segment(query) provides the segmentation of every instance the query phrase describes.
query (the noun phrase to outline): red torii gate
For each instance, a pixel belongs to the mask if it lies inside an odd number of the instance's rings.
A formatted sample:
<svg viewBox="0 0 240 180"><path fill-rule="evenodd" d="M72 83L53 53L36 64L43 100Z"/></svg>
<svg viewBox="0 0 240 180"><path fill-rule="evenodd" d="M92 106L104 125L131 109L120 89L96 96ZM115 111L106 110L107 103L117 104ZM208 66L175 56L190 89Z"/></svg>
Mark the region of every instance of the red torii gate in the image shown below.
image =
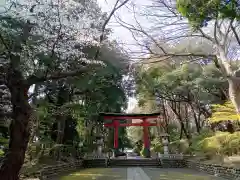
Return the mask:
<svg viewBox="0 0 240 180"><path fill-rule="evenodd" d="M150 144L148 128L150 126L157 126L157 123L151 123L147 121L149 118L153 119L157 119L160 115L160 113L146 114L129 114L111 113L100 113L101 116L103 116L104 120L111 120L114 122L110 123L105 123L104 126L107 127L113 127L114 129L114 149L117 150L118 148L118 127L137 126L143 126L144 140L144 149L147 151L146 155L147 153L146 157L150 157ZM131 120L134 119L140 119L143 121L140 123L120 123L119 120Z"/></svg>

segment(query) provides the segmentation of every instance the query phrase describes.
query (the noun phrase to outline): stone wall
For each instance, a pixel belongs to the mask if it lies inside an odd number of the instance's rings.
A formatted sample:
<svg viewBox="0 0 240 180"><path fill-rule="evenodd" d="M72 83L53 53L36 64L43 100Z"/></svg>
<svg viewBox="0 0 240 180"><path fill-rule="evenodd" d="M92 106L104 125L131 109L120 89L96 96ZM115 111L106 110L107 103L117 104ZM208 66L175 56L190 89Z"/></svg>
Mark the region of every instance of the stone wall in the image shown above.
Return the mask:
<svg viewBox="0 0 240 180"><path fill-rule="evenodd" d="M160 162L161 165L159 166L162 168L182 168L186 167L186 161L182 159L183 160L179 159L161 159Z"/></svg>
<svg viewBox="0 0 240 180"><path fill-rule="evenodd" d="M212 175L226 179L233 180L240 180L240 169L232 167L228 167L214 164L208 164L197 161L194 161L187 158L180 159L174 158L162 158L164 159L160 159L162 169L163 168L187 168L192 169L206 173Z"/></svg>
<svg viewBox="0 0 240 180"><path fill-rule="evenodd" d="M59 175L73 171L77 169L79 169L83 167L83 161L75 161L77 162L66 163L62 163L55 165L51 166L47 166L43 167L40 171L27 175L30 176L32 178L39 178L41 180L46 180ZM25 176L20 179L26 179L29 178Z"/></svg>
<svg viewBox="0 0 240 180"><path fill-rule="evenodd" d="M227 167L219 165L213 164L207 164L199 162L191 161L192 160L187 160L186 163L186 167L191 168L189 169L194 169L198 171L200 171L216 176L231 180L235 180L240 179L240 169L235 168L231 167Z"/></svg>

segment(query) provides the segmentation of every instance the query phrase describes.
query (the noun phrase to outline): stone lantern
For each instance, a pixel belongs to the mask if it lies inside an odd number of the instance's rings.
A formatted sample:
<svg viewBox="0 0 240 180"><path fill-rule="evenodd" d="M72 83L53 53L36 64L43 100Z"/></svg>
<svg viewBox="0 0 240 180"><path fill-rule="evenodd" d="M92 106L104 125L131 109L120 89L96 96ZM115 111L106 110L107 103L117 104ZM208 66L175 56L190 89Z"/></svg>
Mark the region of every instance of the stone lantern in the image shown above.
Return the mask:
<svg viewBox="0 0 240 180"><path fill-rule="evenodd" d="M169 154L169 148L168 147L169 143L168 139L169 135L166 133L162 133L163 134L160 134L161 139L162 137L162 141L164 149L164 156L168 156Z"/></svg>
<svg viewBox="0 0 240 180"><path fill-rule="evenodd" d="M104 146L103 137L101 136L97 136L96 138L97 142L96 140L97 146L97 155L100 157L102 157L102 152L103 154L102 150L103 152L103 144Z"/></svg>

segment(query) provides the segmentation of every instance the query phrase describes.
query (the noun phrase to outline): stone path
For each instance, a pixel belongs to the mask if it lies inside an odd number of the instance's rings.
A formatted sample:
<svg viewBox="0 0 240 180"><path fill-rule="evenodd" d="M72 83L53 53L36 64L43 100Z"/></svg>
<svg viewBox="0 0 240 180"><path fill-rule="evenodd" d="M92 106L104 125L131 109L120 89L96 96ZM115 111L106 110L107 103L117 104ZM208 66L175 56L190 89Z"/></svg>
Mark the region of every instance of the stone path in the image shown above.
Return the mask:
<svg viewBox="0 0 240 180"><path fill-rule="evenodd" d="M135 167L131 168L100 168L84 169L79 171L62 177L57 180L224 180L224 179L208 175L202 173L187 169L173 169L151 168L144 168Z"/></svg>

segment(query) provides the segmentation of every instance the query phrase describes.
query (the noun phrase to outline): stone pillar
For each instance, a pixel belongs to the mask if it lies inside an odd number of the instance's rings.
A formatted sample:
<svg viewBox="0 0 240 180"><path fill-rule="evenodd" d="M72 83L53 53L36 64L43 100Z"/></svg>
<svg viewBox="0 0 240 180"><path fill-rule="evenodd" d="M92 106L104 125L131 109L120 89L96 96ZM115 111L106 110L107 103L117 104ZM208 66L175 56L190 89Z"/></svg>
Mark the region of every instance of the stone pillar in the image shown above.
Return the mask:
<svg viewBox="0 0 240 180"><path fill-rule="evenodd" d="M98 140L97 145L97 152L98 156L100 156L101 158L102 154L102 138Z"/></svg>

